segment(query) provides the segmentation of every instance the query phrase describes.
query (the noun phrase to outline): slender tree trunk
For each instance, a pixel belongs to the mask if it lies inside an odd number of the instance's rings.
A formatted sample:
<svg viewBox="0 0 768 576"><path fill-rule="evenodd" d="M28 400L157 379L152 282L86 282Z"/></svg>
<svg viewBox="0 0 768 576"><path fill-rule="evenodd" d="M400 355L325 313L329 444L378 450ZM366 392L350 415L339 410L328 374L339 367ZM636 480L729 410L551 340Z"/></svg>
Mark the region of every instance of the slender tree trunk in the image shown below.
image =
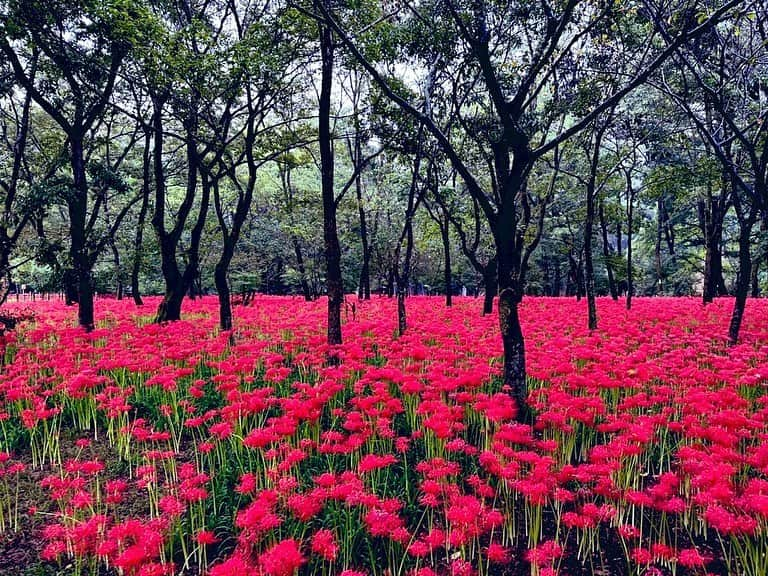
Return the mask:
<svg viewBox="0 0 768 576"><path fill-rule="evenodd" d="M752 229L756 218L756 213L753 207L748 215L740 216L739 220L739 266L736 285L734 306L729 327L729 341L731 345L737 344L749 290L751 271L751 263L750 244Z"/></svg>
<svg viewBox="0 0 768 576"><path fill-rule="evenodd" d="M370 264L371 256L364 202L363 201L363 194L361 176L358 176L355 182L356 197L359 217L361 242L362 248L362 256L363 260L360 274L358 292L358 299L370 300L371 295L370 278ZM356 154L358 159L361 157L359 138L356 138L355 145Z"/></svg>
<svg viewBox="0 0 768 576"><path fill-rule="evenodd" d="M663 293L663 276L661 250L663 227L662 217L663 203L660 196L657 202L657 225L655 247L654 249L655 255L656 281L655 286L657 295Z"/></svg>
<svg viewBox="0 0 768 576"><path fill-rule="evenodd" d="M71 165L75 192L70 198L68 202L71 241L70 248L70 258L73 264L74 275L77 285L78 319L79 325L89 332L95 328L94 311L93 288L91 270L91 264L85 237L86 231L87 199L88 193L82 136L75 134L70 134L71 158Z"/></svg>
<svg viewBox="0 0 768 576"><path fill-rule="evenodd" d="M449 229L450 223L448 217L444 216L443 222L440 226L443 246L444 260L444 281L446 293L446 307L452 307L452 274L450 248L450 238Z"/></svg>
<svg viewBox="0 0 768 576"><path fill-rule="evenodd" d="M618 292L613 268L613 264L611 260L610 246L608 236L608 230L604 212L604 201L601 196L599 203L598 210L599 221L601 230L603 258L607 273L608 284L611 297L614 301L618 300ZM558 262L557 275L559 285L559 264Z"/></svg>
<svg viewBox="0 0 768 576"><path fill-rule="evenodd" d="M307 277L306 268L300 241L297 235L293 234L292 233L291 238L293 246L300 278L299 279L302 292L306 302L313 301L313 296Z"/></svg>
<svg viewBox="0 0 768 576"><path fill-rule="evenodd" d="M595 293L595 282L592 252L592 246L593 228L595 207L594 206L594 176L590 177L592 184L587 186L586 213L584 232L584 256L585 278L585 287L588 311L588 326L589 330L593 330L597 329L597 315Z"/></svg>
<svg viewBox="0 0 768 576"><path fill-rule="evenodd" d="M584 253L583 248L579 251L576 272L576 291L577 301L579 301L585 296L586 292L584 272Z"/></svg>
<svg viewBox="0 0 768 576"><path fill-rule="evenodd" d="M323 214L323 223L326 265L326 282L328 298L328 316L327 337L329 345L337 345L342 343L341 319L341 310L343 302L343 289L341 269L341 256L337 228L336 212L337 208L334 187L334 163L333 140L330 124L334 51L332 32L329 26L320 25L320 45L322 61L321 74L321 86L318 110L318 134L321 162L321 179ZM330 0L318 0L326 3Z"/></svg>
<svg viewBox="0 0 768 576"><path fill-rule="evenodd" d="M634 190L631 177L631 172L626 172L627 198L627 205L626 209L627 217L627 283L626 309L631 310L633 291L634 291L633 280L632 246L634 197Z"/></svg>
<svg viewBox="0 0 768 576"><path fill-rule="evenodd" d="M596 125L590 160L590 170L586 185L586 212L584 236L585 269L586 281L585 285L588 307L588 324L589 330L596 330L598 325L595 292L595 280L592 247L595 212L595 202L598 191L596 186L600 155L603 136L610 122L610 116L600 124ZM602 198L600 202L602 209Z"/></svg>
<svg viewBox="0 0 768 576"><path fill-rule="evenodd" d="M116 296L117 300L122 300L124 291L122 277L122 272L119 253L117 246L113 238L109 243L112 252L116 278Z"/></svg>
<svg viewBox="0 0 768 576"><path fill-rule="evenodd" d="M759 243L757 248L758 252L752 264L751 283L751 295L754 299L760 296L759 273L760 264L765 264L768 260L768 245L766 245L768 237L768 215L764 215L761 219L760 224L760 236L763 240Z"/></svg>
<svg viewBox="0 0 768 576"><path fill-rule="evenodd" d="M132 298L137 306L143 305L143 301L141 297L139 279L141 270L143 255L143 236L147 213L148 213L150 189L151 165L151 130L146 130L145 135L143 157L143 164L142 201L138 219L134 244L134 251L131 275L131 284Z"/></svg>
<svg viewBox="0 0 768 576"><path fill-rule="evenodd" d="M418 183L422 157L421 141L422 133L420 128L417 139L418 143L413 168L413 172L409 190L407 207L406 207L404 228L395 251L394 265L397 288L398 333L401 337L407 329L407 321L405 301L408 291L410 280L411 264L414 244L413 229L413 218L421 199ZM405 255L403 259L402 272L400 268L400 252L403 241L405 241Z"/></svg>

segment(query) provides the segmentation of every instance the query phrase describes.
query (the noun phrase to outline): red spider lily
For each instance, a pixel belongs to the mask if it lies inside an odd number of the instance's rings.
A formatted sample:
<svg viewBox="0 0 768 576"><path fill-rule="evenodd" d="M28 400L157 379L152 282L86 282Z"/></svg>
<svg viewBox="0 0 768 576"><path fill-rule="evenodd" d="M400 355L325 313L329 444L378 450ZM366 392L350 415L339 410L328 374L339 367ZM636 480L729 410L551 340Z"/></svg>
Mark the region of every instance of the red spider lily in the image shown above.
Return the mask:
<svg viewBox="0 0 768 576"><path fill-rule="evenodd" d="M339 547L334 532L328 529L320 529L312 536L311 547L312 552L329 561L335 560L339 551Z"/></svg>
<svg viewBox="0 0 768 576"><path fill-rule="evenodd" d="M259 556L259 565L266 576L292 576L306 561L299 548L299 544L294 539L286 539L274 545Z"/></svg>

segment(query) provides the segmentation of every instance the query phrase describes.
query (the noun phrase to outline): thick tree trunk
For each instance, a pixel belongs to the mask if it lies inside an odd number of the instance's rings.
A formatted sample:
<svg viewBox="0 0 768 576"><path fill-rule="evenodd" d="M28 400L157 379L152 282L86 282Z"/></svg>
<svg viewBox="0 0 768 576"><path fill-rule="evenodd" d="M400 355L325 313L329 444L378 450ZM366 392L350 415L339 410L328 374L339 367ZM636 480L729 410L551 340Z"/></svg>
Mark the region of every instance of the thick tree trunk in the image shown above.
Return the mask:
<svg viewBox="0 0 768 576"><path fill-rule="evenodd" d="M604 202L602 197L599 202L598 212L601 231L603 258L607 273L609 292L614 301L618 300L618 290L616 284L612 261L611 260L611 251L608 236L608 230L604 212ZM559 281L559 265L558 263L557 271L558 283Z"/></svg>
<svg viewBox="0 0 768 576"><path fill-rule="evenodd" d="M231 330L233 326L233 320L230 290L227 279L227 271L231 258L225 258L223 254L222 257L215 267L214 272L214 280L218 296L220 328L223 331Z"/></svg>
<svg viewBox="0 0 768 576"><path fill-rule="evenodd" d="M321 85L318 110L318 134L321 162L321 180L323 215L323 224L326 266L326 286L328 298L328 314L327 337L328 345L337 345L342 343L341 319L341 310L343 302L343 287L341 269L341 255L338 237L336 214L337 207L334 188L334 162L333 141L330 124L333 70L334 60L334 47L331 27L320 25L320 45L322 62L321 71ZM325 2L329 0L319 0Z"/></svg>
<svg viewBox="0 0 768 576"><path fill-rule="evenodd" d="M183 279L179 273L173 281L167 275L165 279L166 289L163 299L160 304L156 315L155 322L159 323L179 320L181 316L181 308L186 289Z"/></svg>
<svg viewBox="0 0 768 576"><path fill-rule="evenodd" d="M723 275L722 260L722 242L724 213L722 213L714 203L710 202L703 209L704 223L703 221L704 233L705 254L703 288L703 300L704 304L712 302L715 297L725 295L727 291Z"/></svg>
<svg viewBox="0 0 768 576"><path fill-rule="evenodd" d="M734 345L738 343L739 335L749 290L751 271L750 239L755 219L755 213L753 209L746 218L740 218L739 227L739 266L736 285L734 306L730 322L728 334L730 344Z"/></svg>
<svg viewBox="0 0 768 576"><path fill-rule="evenodd" d="M79 325L89 331L94 330L94 312L93 289L90 258L85 238L86 230L87 200L88 193L82 137L75 134L70 134L71 158L71 165L73 177L74 191L68 202L71 241L70 248L70 256L77 285L78 319Z"/></svg>
<svg viewBox="0 0 768 576"><path fill-rule="evenodd" d="M157 311L155 322L162 322L180 319L182 301L185 293L185 286L176 259L176 244L172 234L167 233L165 227L165 177L163 163L164 130L162 116L162 112L165 100L157 97L153 102L153 134L154 138L153 153L153 164L155 195L154 213L152 223L158 238L161 260L161 269L165 285L165 293Z"/></svg>
<svg viewBox="0 0 768 576"><path fill-rule="evenodd" d="M181 305L185 296L199 276L199 249L210 200L210 183L205 180L205 175L201 174L200 165L201 160L197 150L197 118L193 110L196 104L192 104L192 115L186 122L186 141L187 179L185 195L176 216L177 220L176 224L170 232L166 232L164 222L164 206L160 208L160 202L165 203L162 160L162 123L155 131L155 185L158 191L156 195L154 224L158 234L161 252L161 267L165 283L165 292L163 300L158 308L156 322L178 321L181 317ZM191 231L186 263L183 272L179 268L176 255L178 243L195 199L199 176L203 178L203 192L196 221Z"/></svg>
<svg viewBox="0 0 768 576"><path fill-rule="evenodd" d="M516 265L516 254L502 247L498 255L499 321L504 353L504 384L508 386L511 394L516 404L518 412L517 419L522 421L528 418L529 414L527 402L527 385L525 359L525 344L519 317L519 307L523 294L517 280Z"/></svg>

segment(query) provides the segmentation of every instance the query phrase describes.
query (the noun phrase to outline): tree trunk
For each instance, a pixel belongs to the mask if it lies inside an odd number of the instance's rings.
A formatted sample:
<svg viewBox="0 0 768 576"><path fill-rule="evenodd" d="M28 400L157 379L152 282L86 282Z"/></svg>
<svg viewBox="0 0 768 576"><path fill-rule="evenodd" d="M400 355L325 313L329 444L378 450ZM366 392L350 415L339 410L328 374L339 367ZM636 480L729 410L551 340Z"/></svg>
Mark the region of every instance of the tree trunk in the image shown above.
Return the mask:
<svg viewBox="0 0 768 576"><path fill-rule="evenodd" d="M227 278L227 272L230 258L225 259L224 254L216 265L214 271L214 280L218 296L220 328L223 331L228 331L232 329L233 325L232 317L231 296Z"/></svg>
<svg viewBox="0 0 768 576"><path fill-rule="evenodd" d="M768 244L765 243L768 241L768 216L764 215L761 219L760 224L760 236L761 240L758 244L757 248L758 252L752 263L751 284L751 296L757 299L760 295L759 272L760 265L768 262Z"/></svg>
<svg viewBox="0 0 768 576"><path fill-rule="evenodd" d="M363 198L361 177L357 176L355 183L356 197L359 217L362 252L362 266L360 274L358 292L358 299L370 300L371 295L370 278L370 261L371 259L366 216ZM359 142L359 138L355 139L355 152L359 161L361 155Z"/></svg>
<svg viewBox="0 0 768 576"><path fill-rule="evenodd" d="M597 316L595 294L595 282L592 252L592 243L594 216L594 181L591 186L587 185L586 214L584 230L584 249L585 287L588 311L588 326L589 330L593 330L597 329ZM589 180L593 180L592 176Z"/></svg>
<svg viewBox="0 0 768 576"><path fill-rule="evenodd" d="M291 233L291 238L293 246L300 278L299 279L302 292L306 302L313 301L313 296L307 277L306 268L300 241L297 235Z"/></svg>
<svg viewBox="0 0 768 576"><path fill-rule="evenodd" d="M610 296L614 301L618 301L618 294L611 256L607 225L604 212L604 201L601 196L599 203L598 212L601 231L603 256L606 269ZM559 263L557 263L556 276L559 285Z"/></svg>
<svg viewBox="0 0 768 576"><path fill-rule="evenodd" d="M657 203L657 225L655 246L654 251L655 257L656 279L655 287L658 294L663 293L663 282L661 249L663 230L662 214L663 204L661 197L659 197Z"/></svg>
<svg viewBox="0 0 768 576"><path fill-rule="evenodd" d="M498 259L499 321L504 353L504 384L509 387L510 393L515 402L518 411L517 418L522 421L528 418L526 367L525 362L525 344L519 318L519 305L522 299L522 292L518 283L518 277L515 269L517 256L511 246L504 246L502 242L499 248Z"/></svg>
<svg viewBox="0 0 768 576"><path fill-rule="evenodd" d="M449 227L450 223L448 217L445 215L443 222L440 226L443 246L444 258L444 280L446 295L446 307L452 307L452 273L451 264Z"/></svg>
<svg viewBox="0 0 768 576"><path fill-rule="evenodd" d="M729 327L729 343L732 345L737 345L750 285L751 265L750 242L752 230L755 220L756 213L753 208L746 217L740 215L739 220L739 266L736 285L734 306Z"/></svg>
<svg viewBox="0 0 768 576"><path fill-rule="evenodd" d="M328 345L337 345L342 343L341 319L341 310L343 302L343 287L341 271L341 256L337 228L336 212L337 208L334 187L334 163L333 140L330 123L334 53L334 44L330 26L319 25L322 64L321 69L321 85L318 109L318 134L321 162L321 180L323 215L323 224L326 264L326 284L328 299L328 314L327 337ZM319 0L325 2L329 0Z"/></svg>
<svg viewBox="0 0 768 576"><path fill-rule="evenodd" d="M408 291L410 280L411 264L414 244L413 229L413 217L421 199L419 192L418 180L421 166L422 155L421 140L423 134L420 128L417 138L417 149L414 161L412 177L409 189L403 232L398 242L395 252L394 265L397 289L398 335L402 336L407 328L407 323L405 301ZM405 253L401 272L400 265L400 254L403 241L405 241Z"/></svg>
<svg viewBox="0 0 768 576"><path fill-rule="evenodd" d="M79 325L87 331L94 330L94 314L93 287L91 272L91 264L85 237L86 229L87 201L88 191L82 137L76 134L70 134L71 156L71 165L73 177L74 193L69 199L68 206L71 242L70 247L70 256L77 285L78 319Z"/></svg>
<svg viewBox="0 0 768 576"><path fill-rule="evenodd" d="M122 300L124 291L121 266L119 252L116 244L113 239L109 243L112 252L116 278L116 296L117 300Z"/></svg>
<svg viewBox="0 0 768 576"><path fill-rule="evenodd" d="M633 292L634 288L633 283L632 256L633 211L634 191L630 172L626 172L626 177L627 209L626 207L627 221L627 268L626 272L627 278L626 310L631 310Z"/></svg>
<svg viewBox="0 0 768 576"><path fill-rule="evenodd" d="M132 298L137 306L143 305L143 301L141 297L139 279L143 256L143 235L149 204L151 165L151 131L147 129L145 135L143 157L143 166L142 201L138 219L134 244L134 254L131 273L131 284Z"/></svg>

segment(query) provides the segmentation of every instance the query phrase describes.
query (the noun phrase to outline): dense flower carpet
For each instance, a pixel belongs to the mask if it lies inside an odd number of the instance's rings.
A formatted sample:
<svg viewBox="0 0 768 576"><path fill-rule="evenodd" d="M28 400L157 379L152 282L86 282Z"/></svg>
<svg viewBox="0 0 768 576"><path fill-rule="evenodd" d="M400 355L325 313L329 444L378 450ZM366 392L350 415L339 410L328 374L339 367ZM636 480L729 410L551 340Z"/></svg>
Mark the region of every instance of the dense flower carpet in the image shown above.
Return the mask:
<svg viewBox="0 0 768 576"><path fill-rule="evenodd" d="M325 344L325 301L306 303L296 298L258 297L249 307L235 307L235 332L219 332L215 297L185 302L183 321L164 325L151 324L157 300L137 308L131 301L97 300L98 329L88 335L75 327L76 311L60 302L9 303L6 308L29 318L3 337L4 365L0 373L0 574L114 574L137 576L179 574L291 576L297 574L372 576L615 574L640 575L768 575L768 300L749 301L740 345L728 348L725 338L732 302L726 298L705 307L695 299L637 299L631 311L607 299L598 301L600 330L586 330L586 303L568 299L527 298L521 308L535 426L516 423L514 405L500 383L501 349L496 316L480 316L481 301L466 298L447 309L439 298L415 297L408 300L409 332L397 339L396 302L380 297L345 308L344 345L331 351Z"/></svg>

